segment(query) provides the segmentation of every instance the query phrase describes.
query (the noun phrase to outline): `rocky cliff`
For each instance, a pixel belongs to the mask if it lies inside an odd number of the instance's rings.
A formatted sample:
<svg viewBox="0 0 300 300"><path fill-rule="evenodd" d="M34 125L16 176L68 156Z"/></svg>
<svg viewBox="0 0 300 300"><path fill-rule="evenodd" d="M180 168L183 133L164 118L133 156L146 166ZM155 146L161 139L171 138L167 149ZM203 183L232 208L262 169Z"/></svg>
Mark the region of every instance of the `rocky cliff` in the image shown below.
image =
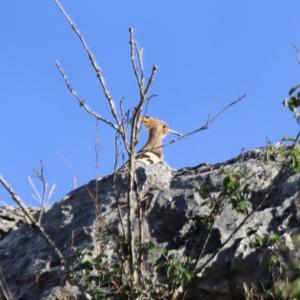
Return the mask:
<svg viewBox="0 0 300 300"><path fill-rule="evenodd" d="M154 267L164 260L170 251L183 264L188 261L197 273L189 283L185 299L245 299L245 290L258 289L266 289L273 284L276 276L281 276L281 263L273 260L273 265L279 265L270 272L270 258L274 257L276 243L284 243L294 255L298 255L293 244L293 237L300 233L299 221L300 217L300 174L287 169L273 183L282 165L282 159L279 154L271 159L265 149L256 149L226 162L213 165L203 164L195 167L172 170L165 164L160 163L149 166L138 165L138 191L143 199L143 236L144 242L155 246L155 254L148 257L149 265L144 266L145 271L156 270L152 277L163 285L169 280L163 269ZM61 250L69 265L67 273L53 251L36 230L22 221L21 212L16 208L3 208L0 212L0 260L2 288L5 285L12 299L84 299L84 291L77 285L84 276L78 264L78 257L87 253L92 257L99 253L107 259L102 261L104 265L109 260L118 262L117 252L126 222L125 215L127 210L126 201L128 186L128 177L125 170L121 170L114 175L106 176L93 181L71 192L63 199L57 202L43 214L42 225L57 247ZM103 283L103 298L118 299L114 294L114 288ZM251 214L240 229L227 241L232 233L254 207L256 211ZM217 204L220 208L215 215L210 217ZM133 221L133 230L137 230L137 224Z"/></svg>

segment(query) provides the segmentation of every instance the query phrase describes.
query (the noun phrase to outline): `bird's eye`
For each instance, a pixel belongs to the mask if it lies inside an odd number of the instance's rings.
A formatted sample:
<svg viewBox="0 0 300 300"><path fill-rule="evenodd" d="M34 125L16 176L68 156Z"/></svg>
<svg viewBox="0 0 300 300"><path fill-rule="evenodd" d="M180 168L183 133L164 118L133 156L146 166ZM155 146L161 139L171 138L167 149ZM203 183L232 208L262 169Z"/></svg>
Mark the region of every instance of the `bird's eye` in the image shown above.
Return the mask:
<svg viewBox="0 0 300 300"><path fill-rule="evenodd" d="M168 127L167 126L165 123L163 126L164 129Z"/></svg>

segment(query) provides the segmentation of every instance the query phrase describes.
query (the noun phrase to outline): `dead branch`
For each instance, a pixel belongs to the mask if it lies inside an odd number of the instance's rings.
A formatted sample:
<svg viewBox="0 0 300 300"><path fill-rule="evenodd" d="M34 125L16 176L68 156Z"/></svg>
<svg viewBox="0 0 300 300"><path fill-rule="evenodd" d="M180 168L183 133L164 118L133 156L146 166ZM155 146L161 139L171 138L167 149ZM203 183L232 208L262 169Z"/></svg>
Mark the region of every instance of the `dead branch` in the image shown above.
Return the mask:
<svg viewBox="0 0 300 300"><path fill-rule="evenodd" d="M93 54L90 50L83 36L70 17L66 12L63 6L60 2L59 0L54 0L57 5L64 16L70 25L72 29L78 37L88 55L88 57L90 61L98 79L104 93L105 97L108 101L111 112L111 113L119 127L120 126L120 122L117 114L115 102L106 84L102 70L98 64Z"/></svg>
<svg viewBox="0 0 300 300"><path fill-rule="evenodd" d="M246 96L244 93L243 95L228 104L214 115L211 119L209 115L207 120L201 127L184 134L173 139L166 144L164 146L175 143L176 142L187 137L197 133L204 130L207 130L211 124L217 120L221 115L231 107L237 104L245 98Z"/></svg>
<svg viewBox="0 0 300 300"><path fill-rule="evenodd" d="M20 208L24 214L26 220L29 221L29 224L32 225L36 223L35 219L33 217L30 212L27 208L23 203L21 199L11 187L1 174L0 177L0 182L1 184L6 190L10 195L13 201L17 203L17 204Z"/></svg>
<svg viewBox="0 0 300 300"><path fill-rule="evenodd" d="M148 101L155 95L150 95L148 98L148 93L152 84L153 84L156 73L158 69L157 65L154 64L152 68L151 74L148 80L146 87L145 88L144 71L142 59L143 54L142 49L137 46L137 42L134 39L134 32L133 28L129 28L130 38L130 54L132 65L134 72L138 85L140 93L140 100L134 112L132 119L132 128L136 128L135 132L132 130L132 135L134 146L136 146L138 137L141 127L141 112L143 107L145 103L148 104ZM138 68L136 63L135 52L138 54L138 59L140 71L141 76L139 76ZM146 106L147 109L147 104Z"/></svg>
<svg viewBox="0 0 300 300"><path fill-rule="evenodd" d="M136 79L139 87L141 97L142 97L144 89L144 74L143 69L140 68L141 74L141 76L139 75L138 68L136 63L135 52L137 48L133 36L133 28L129 28L130 38L130 53L131 61ZM138 55L138 61L140 62L142 58L140 57L140 53L141 52L137 51ZM141 67L141 62L140 65Z"/></svg>
<svg viewBox="0 0 300 300"><path fill-rule="evenodd" d="M56 153L56 156L62 160L67 166L70 172L73 177L73 188L76 189L79 185L79 181L76 175L76 173L73 167L71 162L67 159L60 153Z"/></svg>
<svg viewBox="0 0 300 300"><path fill-rule="evenodd" d="M45 206L46 203L48 202L52 195L55 189L56 185L54 183L51 187L49 191L49 185L46 179L44 169L44 165L42 161L40 163L40 168L39 170L33 169L34 175L32 176L28 176L28 180L34 192L33 198L34 197L40 204L40 210L39 214L38 223L41 224L41 221ZM40 193L34 182L33 177L35 177L41 182L42 186L42 192Z"/></svg>
<svg viewBox="0 0 300 300"><path fill-rule="evenodd" d="M101 121L105 123L114 129L114 130L119 131L119 127L100 115L91 109L82 98L79 97L77 93L73 88L59 62L56 59L55 63L61 75L64 80L67 87L69 91L78 102L80 106L81 107L89 114L91 115L98 120Z"/></svg>
<svg viewBox="0 0 300 300"><path fill-rule="evenodd" d="M14 206L10 206L5 203L6 202L0 201L0 208L1 212L2 210L6 211L11 214L18 217L23 218L24 218L24 216L23 212L19 213L18 210L16 210Z"/></svg>
<svg viewBox="0 0 300 300"><path fill-rule="evenodd" d="M96 125L95 144L95 155L96 173L95 191L94 206L95 204L96 219L98 219L100 215L101 211L101 203L100 200L98 205L99 192L99 179L98 181L99 175L99 168L100 162L99 164L100 146L99 131L99 127L98 120ZM97 231L100 231L99 227Z"/></svg>
<svg viewBox="0 0 300 300"><path fill-rule="evenodd" d="M217 219L216 216L218 216L222 210L226 200L227 200L224 196L223 194L220 198L221 199L216 199L216 200L212 208L211 208L209 216L213 217L213 221L210 225L208 229L208 232L204 242L202 245L200 253L197 256L196 260L193 264L193 268L190 270L193 271L196 267L198 263L198 262L202 257L210 240L213 229L214 226ZM191 258L194 253L195 250L198 245L198 242L196 241L192 248L188 257L185 264L187 267L189 263Z"/></svg>
<svg viewBox="0 0 300 300"><path fill-rule="evenodd" d="M66 261L61 251L57 248L52 240L44 230L42 226L38 223L24 204L21 198L12 188L4 178L4 177L0 175L0 183L4 188L10 195L13 201L16 202L24 214L26 220L29 225L36 229L48 244L54 251L64 265L66 266Z"/></svg>
<svg viewBox="0 0 300 300"><path fill-rule="evenodd" d="M143 56L143 49L139 47L137 41L135 41L135 47L137 51L138 57L139 67L141 75L141 79L144 83L144 73Z"/></svg>
<svg viewBox="0 0 300 300"><path fill-rule="evenodd" d="M296 58L299 65L300 63L300 51L299 47L295 44L292 44L293 47L296 53Z"/></svg>
<svg viewBox="0 0 300 300"><path fill-rule="evenodd" d="M139 243L138 249L141 244L141 240L142 236L141 231L141 215L140 208L141 210L140 200L134 188L134 184L136 181L135 169L136 171L135 148L138 141L141 124L141 114L144 105L148 98L148 93L154 81L155 75L158 69L156 65L153 65L150 77L149 78L145 88L143 66L141 62L142 58L140 50L137 50L137 45L134 39L132 27L129 29L130 37L130 53L133 70L137 81L140 93L140 99L134 111L131 123L131 132L129 158L129 177L130 177L128 190L127 203L129 213L127 216L127 236L130 247L129 251L130 255L129 264L131 274L134 274L134 280L136 285L137 283L138 290L140 289L142 277L140 255L136 254L134 241L135 242L136 238L132 236L132 221L135 217L135 213L132 204L135 195L138 223L138 234L137 239ZM137 52L139 62L141 77L139 75L138 69L135 58L135 52ZM134 264L138 265L136 271L134 269Z"/></svg>
<svg viewBox="0 0 300 300"><path fill-rule="evenodd" d="M0 266L0 298L4 297L4 299L2 300L12 300L13 298L6 283L5 277L4 277Z"/></svg>
<svg viewBox="0 0 300 300"><path fill-rule="evenodd" d="M83 99L79 97L76 91L74 90L65 73L59 62L56 60L55 62L58 69L61 75L64 80L68 90L78 102L80 106L81 107L89 114L94 117L97 121L101 121L106 124L113 128L116 132L120 133L123 139L126 150L129 154L129 148L127 136L126 132L127 128L124 125L124 121L126 118L126 113L124 116L122 112L122 122L118 125L113 124L112 122L105 118L100 115L91 109Z"/></svg>

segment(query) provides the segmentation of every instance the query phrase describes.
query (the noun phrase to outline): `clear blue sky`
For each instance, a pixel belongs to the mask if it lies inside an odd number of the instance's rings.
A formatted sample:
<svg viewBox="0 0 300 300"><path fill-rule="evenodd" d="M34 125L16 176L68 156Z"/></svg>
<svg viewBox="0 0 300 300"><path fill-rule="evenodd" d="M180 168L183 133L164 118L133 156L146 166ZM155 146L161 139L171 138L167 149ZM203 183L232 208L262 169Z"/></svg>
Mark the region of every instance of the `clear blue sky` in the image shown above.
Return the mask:
<svg viewBox="0 0 300 300"><path fill-rule="evenodd" d="M153 90L159 96L151 102L148 114L165 120L176 130L185 132L201 126L209 113L215 113L227 103L245 92L247 99L229 111L208 130L171 146L166 149L166 160L174 168L196 165L203 162L213 163L228 159L240 153L241 148L250 149L264 145L266 137L275 143L285 135L295 135L298 129L292 115L280 104L289 88L300 81L300 67L297 63L292 43L300 44L299 0L284 1L274 0L230 1L200 0L181 1L175 0L130 1L64 0L63 4L86 38L104 72L109 87L115 99L126 98L126 107L131 107L139 98L129 59L128 28L134 26L137 40L145 50L145 66L149 72L153 62L160 67ZM58 185L52 200L57 201L73 188L73 175L60 155L69 161L81 185L95 177L95 121L80 109L67 90L54 64L55 58L60 61L77 92L98 112L109 117L107 105L83 48L52 0L35 1L31 0L23 1L10 0L1 2L0 17L1 48L0 63L0 98L1 102L0 117L1 136L0 171L28 204L35 205L27 179L40 160L44 161L49 182ZM100 174L108 174L112 171L114 158L111 130L101 125L99 130L100 142ZM6 192L0 187L0 200L11 203Z"/></svg>

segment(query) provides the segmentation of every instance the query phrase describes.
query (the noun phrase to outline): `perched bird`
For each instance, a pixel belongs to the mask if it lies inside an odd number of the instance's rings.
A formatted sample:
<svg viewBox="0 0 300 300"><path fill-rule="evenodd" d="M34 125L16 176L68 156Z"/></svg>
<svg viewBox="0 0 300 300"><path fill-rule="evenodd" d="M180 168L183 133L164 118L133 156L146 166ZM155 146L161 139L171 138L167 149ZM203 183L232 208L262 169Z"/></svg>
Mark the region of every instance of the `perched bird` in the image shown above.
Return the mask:
<svg viewBox="0 0 300 300"><path fill-rule="evenodd" d="M163 139L169 134L174 134L182 136L180 133L169 128L169 126L163 121L159 119L151 117L146 117L146 115L143 119L143 124L148 128L149 134L148 140L144 147L138 152L137 156L137 160L142 162L147 165L160 162L164 160L163 143Z"/></svg>

